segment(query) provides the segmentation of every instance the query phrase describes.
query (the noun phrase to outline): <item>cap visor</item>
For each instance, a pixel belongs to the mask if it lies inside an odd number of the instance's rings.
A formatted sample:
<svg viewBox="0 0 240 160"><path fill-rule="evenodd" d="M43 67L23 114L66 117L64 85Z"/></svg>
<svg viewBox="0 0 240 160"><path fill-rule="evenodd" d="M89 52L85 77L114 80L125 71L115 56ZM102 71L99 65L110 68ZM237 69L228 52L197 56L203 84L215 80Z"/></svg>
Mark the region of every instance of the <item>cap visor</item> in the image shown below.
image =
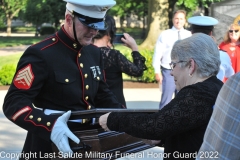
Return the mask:
<svg viewBox="0 0 240 160"><path fill-rule="evenodd" d="M107 24L103 21L99 22L95 22L89 23L90 22L87 23L83 20L85 19L79 18L78 18L81 23L90 28L98 30L106 30L107 28Z"/></svg>

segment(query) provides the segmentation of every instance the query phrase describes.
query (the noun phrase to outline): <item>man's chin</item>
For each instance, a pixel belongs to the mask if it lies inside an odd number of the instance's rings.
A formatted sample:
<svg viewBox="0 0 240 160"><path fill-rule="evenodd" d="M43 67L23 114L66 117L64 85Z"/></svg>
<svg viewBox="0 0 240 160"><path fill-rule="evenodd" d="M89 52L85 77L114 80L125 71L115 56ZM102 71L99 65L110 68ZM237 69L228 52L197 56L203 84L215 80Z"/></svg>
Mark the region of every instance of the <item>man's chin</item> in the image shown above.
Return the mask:
<svg viewBox="0 0 240 160"><path fill-rule="evenodd" d="M88 45L92 43L91 39L90 41L80 41L80 43L83 47L84 46Z"/></svg>
<svg viewBox="0 0 240 160"><path fill-rule="evenodd" d="M183 27L184 26L181 25L177 26L177 29L182 29Z"/></svg>

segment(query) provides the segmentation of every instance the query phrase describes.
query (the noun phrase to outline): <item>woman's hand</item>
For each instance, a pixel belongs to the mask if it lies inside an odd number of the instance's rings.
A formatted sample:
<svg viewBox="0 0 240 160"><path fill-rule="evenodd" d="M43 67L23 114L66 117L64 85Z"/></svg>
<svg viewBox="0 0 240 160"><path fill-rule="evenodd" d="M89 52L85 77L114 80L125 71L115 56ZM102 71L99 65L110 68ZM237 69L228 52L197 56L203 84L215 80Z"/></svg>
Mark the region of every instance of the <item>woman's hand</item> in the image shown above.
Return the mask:
<svg viewBox="0 0 240 160"><path fill-rule="evenodd" d="M110 113L110 112L106 114L105 114L101 116L100 115L99 122L100 126L106 131L109 131L109 128L107 126L107 120Z"/></svg>
<svg viewBox="0 0 240 160"><path fill-rule="evenodd" d="M138 44L137 46L136 42L133 37L132 37L127 33L123 33L124 36L125 37L120 39L124 42L124 45L130 48L131 49L133 50L131 51L138 51Z"/></svg>
<svg viewBox="0 0 240 160"><path fill-rule="evenodd" d="M154 146L160 143L162 141L160 140L153 140L143 139L143 141L146 145L147 144Z"/></svg>

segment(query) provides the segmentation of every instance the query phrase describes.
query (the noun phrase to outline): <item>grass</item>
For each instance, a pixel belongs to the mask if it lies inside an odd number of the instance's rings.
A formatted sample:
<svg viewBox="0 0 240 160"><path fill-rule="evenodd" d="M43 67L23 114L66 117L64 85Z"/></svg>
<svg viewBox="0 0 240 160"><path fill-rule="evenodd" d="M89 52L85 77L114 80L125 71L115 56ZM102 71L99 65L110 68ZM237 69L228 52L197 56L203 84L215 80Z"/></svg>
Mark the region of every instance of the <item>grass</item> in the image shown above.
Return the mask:
<svg viewBox="0 0 240 160"><path fill-rule="evenodd" d="M1 67L7 64L12 64L17 65L18 62L20 57L21 57L22 53L18 53L20 54L16 54L7 56L0 56L1 57L0 60L0 68L3 68Z"/></svg>
<svg viewBox="0 0 240 160"><path fill-rule="evenodd" d="M3 66L7 64L13 64L17 65L18 62L20 57L21 57L22 53L18 53L20 54L16 54L7 56L0 56L1 57L0 60L0 70L2 67ZM119 50L122 52L120 53L125 53L125 54L130 52L131 50L127 47L120 44L116 44L118 45L115 45L115 49ZM127 76L127 75L123 73L123 79L128 81L128 80L132 81L136 81L136 78L131 78L133 77ZM31 39L30 37L29 39Z"/></svg>
<svg viewBox="0 0 240 160"><path fill-rule="evenodd" d="M24 45L30 45L40 41L44 39L46 37L0 37L0 48L6 47L10 47Z"/></svg>
<svg viewBox="0 0 240 160"><path fill-rule="evenodd" d="M0 37L0 48L7 47L11 47L23 45L30 45L38 42L44 39L46 37L42 36L39 36L41 37ZM17 65L18 62L20 57L21 57L22 53L18 53L20 54L16 54L7 56L1 56L0 61L0 70L4 64L13 64ZM131 51L128 47L124 46L121 44L116 44L115 47L115 49L120 50L125 56L127 53L131 53ZM135 29L127 28L126 28L123 30L129 33L130 32L134 33L136 32L140 32L141 30L142 29L138 29L134 28ZM136 81L136 78L132 78L124 74L123 75L123 79L126 80ZM141 39L136 39L137 44L139 44L143 42L143 40Z"/></svg>
<svg viewBox="0 0 240 160"><path fill-rule="evenodd" d="M38 42L44 39L45 37L46 36L34 37L1 37L0 35L0 48L6 47L10 47L24 45L30 45ZM136 39L137 44L140 44L144 41L141 39ZM121 46L123 45L114 45L117 46ZM127 47L123 46L124 47L126 48Z"/></svg>
<svg viewBox="0 0 240 160"><path fill-rule="evenodd" d="M23 53L18 53L20 54L16 54L7 56L0 56L1 57L0 60L0 70L2 67L3 66L7 64L12 64L17 65L18 62L22 54ZM126 81L136 81L135 78L132 78L123 73L123 80Z"/></svg>
<svg viewBox="0 0 240 160"><path fill-rule="evenodd" d="M7 64L12 64L17 65L18 62L22 54L23 53L18 53L20 54L16 54L7 56L0 56L1 57L0 60L0 70L2 67L3 66ZM123 73L123 80L126 81L137 81L137 79L133 77L131 77Z"/></svg>
<svg viewBox="0 0 240 160"><path fill-rule="evenodd" d="M6 56L0 56L0 70L2 67L3 66L7 64L12 64L17 65L18 62L22 54L23 53L19 53L17 54ZM125 53L125 54L131 51L129 48L120 44L116 44L118 45L115 45L115 49L119 50L122 52L120 53ZM137 81L137 79L133 77L131 77L123 73L123 80L126 81ZM30 40L26 41L29 42L34 42L31 39L33 38L25 37ZM0 38L1 40L1 36Z"/></svg>

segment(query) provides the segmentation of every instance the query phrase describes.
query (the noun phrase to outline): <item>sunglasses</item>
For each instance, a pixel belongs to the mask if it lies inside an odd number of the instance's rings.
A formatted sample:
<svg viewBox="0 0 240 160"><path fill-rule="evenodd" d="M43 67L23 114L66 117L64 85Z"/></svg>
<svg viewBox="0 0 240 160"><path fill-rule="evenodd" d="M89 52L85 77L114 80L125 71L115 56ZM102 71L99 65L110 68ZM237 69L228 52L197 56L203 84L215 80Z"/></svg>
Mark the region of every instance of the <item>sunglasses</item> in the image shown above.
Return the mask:
<svg viewBox="0 0 240 160"><path fill-rule="evenodd" d="M229 33L233 33L234 32L236 33L240 30L229 30Z"/></svg>

